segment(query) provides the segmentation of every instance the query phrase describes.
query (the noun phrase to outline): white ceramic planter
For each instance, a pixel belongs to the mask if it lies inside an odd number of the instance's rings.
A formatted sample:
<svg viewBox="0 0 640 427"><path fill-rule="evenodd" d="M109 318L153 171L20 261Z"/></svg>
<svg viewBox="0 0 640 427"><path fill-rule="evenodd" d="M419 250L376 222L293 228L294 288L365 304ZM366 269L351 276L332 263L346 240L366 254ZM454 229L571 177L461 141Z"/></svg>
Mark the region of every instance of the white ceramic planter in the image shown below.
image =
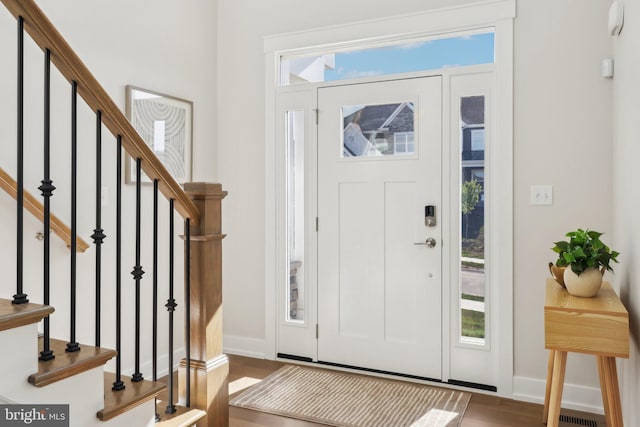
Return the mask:
<svg viewBox="0 0 640 427"><path fill-rule="evenodd" d="M593 268L589 268L584 271L579 276L574 273L570 267L566 267L564 274L564 282L568 292L572 295L582 297L595 297L601 288L603 276L601 272L597 269Z"/></svg>

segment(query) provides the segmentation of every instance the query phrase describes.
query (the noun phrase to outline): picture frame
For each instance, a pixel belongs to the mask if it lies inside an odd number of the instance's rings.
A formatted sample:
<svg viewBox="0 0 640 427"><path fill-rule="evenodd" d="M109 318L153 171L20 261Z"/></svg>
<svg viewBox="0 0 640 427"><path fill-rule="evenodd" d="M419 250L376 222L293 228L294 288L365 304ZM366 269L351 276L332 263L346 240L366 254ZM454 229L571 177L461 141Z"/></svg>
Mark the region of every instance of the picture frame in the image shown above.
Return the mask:
<svg viewBox="0 0 640 427"><path fill-rule="evenodd" d="M183 184L192 180L193 112L193 102L135 86L126 85L126 116L132 125L178 183ZM136 160L127 154L125 165L125 183L131 184L136 182ZM150 179L142 172L141 183L151 183Z"/></svg>

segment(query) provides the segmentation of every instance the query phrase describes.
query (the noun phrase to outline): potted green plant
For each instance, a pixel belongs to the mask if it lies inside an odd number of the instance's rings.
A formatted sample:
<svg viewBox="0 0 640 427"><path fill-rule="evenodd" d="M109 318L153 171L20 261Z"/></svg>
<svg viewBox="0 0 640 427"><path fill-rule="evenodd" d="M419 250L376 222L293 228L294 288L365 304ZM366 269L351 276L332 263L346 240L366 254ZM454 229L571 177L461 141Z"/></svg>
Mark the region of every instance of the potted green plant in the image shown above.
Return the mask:
<svg viewBox="0 0 640 427"><path fill-rule="evenodd" d="M557 241L552 249L558 256L556 267L565 267L563 278L567 291L573 295L585 297L592 297L596 295L601 287L603 273L607 270L613 272L610 262L617 262L618 252L612 250L599 239L604 233L589 230L577 229L566 234L570 241Z"/></svg>

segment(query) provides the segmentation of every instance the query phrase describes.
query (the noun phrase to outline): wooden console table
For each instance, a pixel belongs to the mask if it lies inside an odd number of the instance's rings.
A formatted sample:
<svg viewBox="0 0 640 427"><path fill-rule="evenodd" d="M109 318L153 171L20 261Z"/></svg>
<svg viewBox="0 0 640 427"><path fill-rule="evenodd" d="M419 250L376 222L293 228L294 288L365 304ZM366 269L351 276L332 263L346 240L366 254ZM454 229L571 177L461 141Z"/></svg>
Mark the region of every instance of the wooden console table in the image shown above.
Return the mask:
<svg viewBox="0 0 640 427"><path fill-rule="evenodd" d="M629 358L629 328L628 313L608 282L604 282L597 296L593 298L584 298L572 296L551 278L547 279L544 312L545 334L545 348L550 350L547 375L543 422L552 427L558 427L567 355L569 351L596 355L597 358L601 390L607 427L623 427L616 363L616 357Z"/></svg>

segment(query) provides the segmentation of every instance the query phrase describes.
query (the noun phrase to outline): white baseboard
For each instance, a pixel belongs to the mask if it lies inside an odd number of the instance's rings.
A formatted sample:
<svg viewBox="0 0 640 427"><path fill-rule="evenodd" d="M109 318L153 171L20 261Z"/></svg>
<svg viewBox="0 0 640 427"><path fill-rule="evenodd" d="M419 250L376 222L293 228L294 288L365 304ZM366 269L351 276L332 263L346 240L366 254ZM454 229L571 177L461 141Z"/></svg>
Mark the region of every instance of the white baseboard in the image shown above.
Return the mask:
<svg viewBox="0 0 640 427"><path fill-rule="evenodd" d="M604 414L602 403L602 396L599 388L582 386L573 384L565 383L563 389L561 406L564 408L598 414ZM540 404L544 404L544 397L546 386L546 380L515 376L513 384L513 398L517 400Z"/></svg>
<svg viewBox="0 0 640 427"><path fill-rule="evenodd" d="M263 339L250 338L225 334L223 337L223 349L224 353L228 354L244 356L262 359L265 359L265 340Z"/></svg>

